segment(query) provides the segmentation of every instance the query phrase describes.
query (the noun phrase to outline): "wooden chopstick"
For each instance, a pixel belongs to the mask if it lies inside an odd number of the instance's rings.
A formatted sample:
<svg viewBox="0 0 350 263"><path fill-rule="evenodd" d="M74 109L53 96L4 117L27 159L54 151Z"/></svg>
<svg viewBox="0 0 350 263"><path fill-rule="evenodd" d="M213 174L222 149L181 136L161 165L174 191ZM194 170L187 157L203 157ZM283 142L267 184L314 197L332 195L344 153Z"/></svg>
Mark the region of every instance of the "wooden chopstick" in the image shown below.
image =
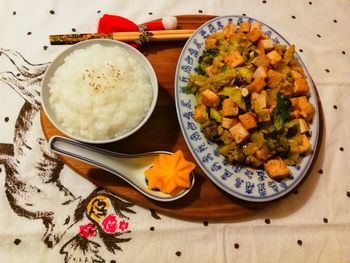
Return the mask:
<svg viewBox="0 0 350 263"><path fill-rule="evenodd" d="M132 42L139 39L140 36L145 37L141 32L118 32L114 33L96 33L74 34L50 35L49 38L50 44L54 45L58 45L73 44L86 40L91 39L97 39L101 38L117 40L125 42ZM148 41L171 41L186 40L192 35L195 30L160 30L158 31L146 31L150 33L150 35L146 37L148 38Z"/></svg>

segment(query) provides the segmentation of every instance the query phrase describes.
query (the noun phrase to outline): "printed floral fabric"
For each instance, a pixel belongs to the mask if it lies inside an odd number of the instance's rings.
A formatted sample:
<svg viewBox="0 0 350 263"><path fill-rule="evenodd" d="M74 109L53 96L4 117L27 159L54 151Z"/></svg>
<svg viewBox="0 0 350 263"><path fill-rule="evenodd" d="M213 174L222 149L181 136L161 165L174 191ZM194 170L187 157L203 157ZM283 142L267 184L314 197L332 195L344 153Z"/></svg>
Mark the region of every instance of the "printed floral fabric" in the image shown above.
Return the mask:
<svg viewBox="0 0 350 263"><path fill-rule="evenodd" d="M350 110L350 104L346 102L350 96L350 49L347 41L350 37L350 2L341 0L329 1L226 0L218 1L151 0L142 2L136 0L124 1L76 1L60 0L10 1L0 0L0 230L0 262L200 262L350 262L350 179L349 175L350 123L347 115ZM119 15L139 24L170 15L195 14L226 15L240 15L253 17L266 23L296 45L296 50L303 60L314 81L319 95L323 127L320 151L311 171L304 183L287 197L269 204L248 216L235 218L229 221L185 221L166 216L123 199L90 183L62 163L48 148L40 123L40 84L46 69L51 62L66 46L50 46L48 36L52 34L97 32L98 21L104 14Z"/></svg>

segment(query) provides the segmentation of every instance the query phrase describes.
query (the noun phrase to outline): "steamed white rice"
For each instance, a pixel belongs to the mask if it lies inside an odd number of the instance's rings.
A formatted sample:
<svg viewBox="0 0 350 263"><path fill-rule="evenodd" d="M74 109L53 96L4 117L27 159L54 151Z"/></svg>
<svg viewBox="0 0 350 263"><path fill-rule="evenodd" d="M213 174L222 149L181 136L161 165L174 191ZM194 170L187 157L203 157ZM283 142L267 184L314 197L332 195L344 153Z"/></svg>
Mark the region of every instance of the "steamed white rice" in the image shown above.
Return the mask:
<svg viewBox="0 0 350 263"><path fill-rule="evenodd" d="M147 113L150 107L152 99L152 89L149 77L143 67L121 47L106 47L99 44L95 44L84 49L80 49L67 56L63 65L58 68L49 82L50 97L49 102L54 112L56 118L63 129L72 134L90 140L103 140L118 137L129 132L141 122Z"/></svg>

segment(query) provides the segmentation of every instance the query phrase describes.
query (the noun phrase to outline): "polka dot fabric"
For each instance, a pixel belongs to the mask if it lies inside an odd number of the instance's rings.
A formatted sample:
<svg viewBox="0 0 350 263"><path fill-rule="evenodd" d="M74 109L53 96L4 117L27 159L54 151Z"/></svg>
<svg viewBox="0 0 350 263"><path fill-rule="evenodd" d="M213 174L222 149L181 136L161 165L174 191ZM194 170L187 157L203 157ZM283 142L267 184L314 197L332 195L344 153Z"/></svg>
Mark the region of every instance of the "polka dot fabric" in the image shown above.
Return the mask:
<svg viewBox="0 0 350 263"><path fill-rule="evenodd" d="M132 207L133 213L128 214L130 234L122 243L116 243L121 247L113 252L107 249L97 233L88 240L86 247L92 254L90 260L97 262L239 262L350 262L350 175L349 151L350 147L350 80L349 76L350 64L350 30L349 1L335 0L330 1L222 0L219 4L209 0L178 1L170 0L159 1L151 0L141 2L136 0L122 1L74 1L66 0L26 1L16 0L10 1L0 0L0 23L7 26L0 27L0 205L0 262L65 262L66 242L84 238L77 234L77 224L65 231L62 240L50 248L45 242L45 229L41 220L32 220L17 214L9 204L7 189L9 174L4 161L11 149L18 116L25 102L11 87L15 82L25 89L30 89L32 84L40 91L40 82L24 85L23 76L4 54L5 50L14 50L23 56L29 64L44 64L53 60L67 46L51 46L47 38L51 34L96 32L98 21L104 14L123 16L139 24L166 16L186 14L203 15L240 15L258 19L275 29L291 43L296 44L296 52L303 60L310 73L317 89L321 116L321 142L311 169L303 182L286 197L252 211L247 215L223 221L204 218L197 221L176 219L136 205ZM85 200L94 186L66 166L60 175L59 182L72 192L77 199ZM39 116L33 123L34 131L42 137ZM76 220L74 216L68 218L57 217L63 225ZM86 214L73 213L77 207L72 207L72 215L77 215L88 223ZM32 180L32 167L28 167L26 179ZM5 82L10 77L15 81L10 83ZM42 200L37 200L37 206L41 205ZM43 189L33 189L39 193Z"/></svg>

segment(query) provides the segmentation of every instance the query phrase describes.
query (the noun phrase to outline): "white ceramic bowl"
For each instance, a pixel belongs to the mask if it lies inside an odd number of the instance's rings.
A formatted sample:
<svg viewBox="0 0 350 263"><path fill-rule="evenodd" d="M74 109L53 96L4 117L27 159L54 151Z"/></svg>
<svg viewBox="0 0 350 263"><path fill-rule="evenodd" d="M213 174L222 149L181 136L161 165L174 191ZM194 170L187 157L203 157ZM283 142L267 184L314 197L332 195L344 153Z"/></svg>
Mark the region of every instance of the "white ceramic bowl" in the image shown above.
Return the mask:
<svg viewBox="0 0 350 263"><path fill-rule="evenodd" d="M122 42L113 40L103 39L96 39L92 40L87 40L76 44L69 47L57 56L47 69L42 82L42 90L41 92L42 106L48 118L57 129L69 137L76 140L88 143L101 144L114 142L125 138L136 132L138 130L145 124L150 117L155 107L158 95L158 83L156 75L153 68L145 56L136 49ZM83 49L95 44L99 44L108 47L112 47L117 46L124 49L127 54L135 58L144 69L149 77L152 89L152 101L149 109L147 113L140 123L134 128L128 132L120 136L103 140L93 140L81 137L70 133L59 124L49 103L50 94L48 85L56 70L64 63L64 59L74 51L78 49Z"/></svg>

